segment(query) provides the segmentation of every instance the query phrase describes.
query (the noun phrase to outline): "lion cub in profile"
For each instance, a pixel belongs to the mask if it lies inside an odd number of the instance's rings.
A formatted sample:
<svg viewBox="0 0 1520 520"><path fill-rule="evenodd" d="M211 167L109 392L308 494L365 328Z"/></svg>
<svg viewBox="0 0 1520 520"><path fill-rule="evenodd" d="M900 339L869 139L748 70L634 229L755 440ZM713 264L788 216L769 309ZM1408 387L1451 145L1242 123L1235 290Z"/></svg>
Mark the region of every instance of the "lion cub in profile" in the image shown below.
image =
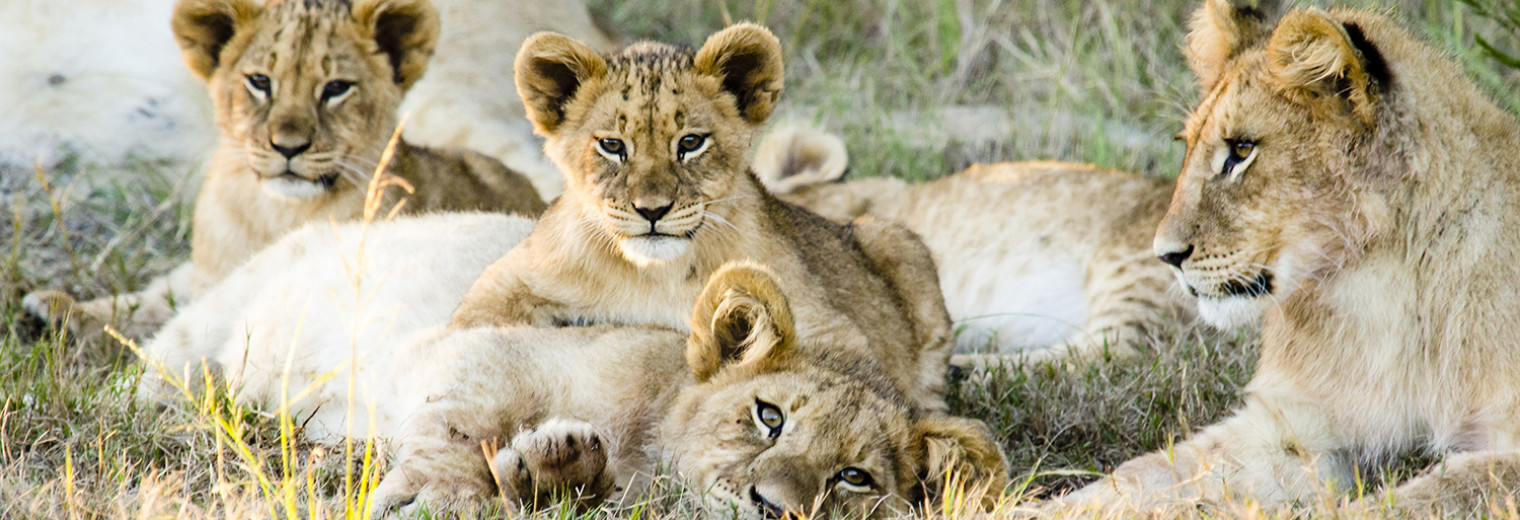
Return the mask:
<svg viewBox="0 0 1520 520"><path fill-rule="evenodd" d="M438 16L428 0L289 1L266 4L253 0L180 0L171 21L189 68L206 80L222 138L196 202L190 262L136 294L75 304L69 296L53 291L29 295L25 304L35 315L56 320L66 318L78 329L88 331L113 322L130 336L147 336L173 313L171 302L199 294L275 239L308 222L357 219L363 215L368 186L398 122L396 111L406 91L421 78L439 34ZM528 181L491 158L471 152L444 152L415 147L400 140L384 172L404 181L414 192L404 198L397 187L385 191L379 216L397 210L408 213L450 210L482 210L536 215L546 206Z"/></svg>
<svg viewBox="0 0 1520 520"><path fill-rule="evenodd" d="M567 175L567 191L548 208L532 234L518 247L487 269L457 308L450 325L456 329L496 325L655 324L686 330L687 315L705 280L724 262L750 259L774 271L797 312L799 336L833 343L879 360L913 400L940 408L951 332L930 254L911 232L894 224L865 220L842 226L770 196L747 167L751 138L776 105L784 81L780 42L765 28L743 23L712 35L700 50L649 42L639 43L606 58L582 43L557 34L540 34L526 41L515 63L517 84L536 130L547 138L546 151Z"/></svg>
<svg viewBox="0 0 1520 520"><path fill-rule="evenodd" d="M871 178L842 182L849 161L843 141L836 136L811 129L790 127L775 130L760 143L754 160L757 176L779 197L841 222L868 214L899 221L920 235L935 257L948 310L960 329L957 342L962 351L991 350L996 355L957 355L953 363L963 366L1013 359L1012 353L1030 361L1053 356L1086 358L1121 357L1135 353L1149 333L1165 319L1191 321L1193 300L1172 286L1173 274L1150 252L1156 226L1166 211L1172 184L1165 180L1078 164L1054 162L979 164L953 175L913 186L896 178Z"/></svg>

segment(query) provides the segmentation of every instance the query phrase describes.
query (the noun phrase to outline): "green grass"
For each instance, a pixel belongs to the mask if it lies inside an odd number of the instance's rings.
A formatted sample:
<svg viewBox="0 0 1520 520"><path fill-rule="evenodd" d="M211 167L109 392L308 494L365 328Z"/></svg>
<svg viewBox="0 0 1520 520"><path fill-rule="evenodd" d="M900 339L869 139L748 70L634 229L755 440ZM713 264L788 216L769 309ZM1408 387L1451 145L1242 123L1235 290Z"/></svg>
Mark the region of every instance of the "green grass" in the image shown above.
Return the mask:
<svg viewBox="0 0 1520 520"><path fill-rule="evenodd" d="M974 162L1037 159L1068 159L1170 177L1181 162L1182 146L1170 140L1198 96L1179 46L1194 0L1152 0L1141 13L1128 1L998 0L591 0L590 5L627 39L646 38L695 44L730 20L755 20L773 28L787 48L787 85L778 119L811 121L843 135L852 150L852 175L931 179L957 171ZM0 170L0 402L0 518L80 518L241 516L334 517L349 511L339 490L355 463L338 451L282 441L283 422L211 397L192 410L149 411L135 406L130 391L137 370L119 346L73 344L22 318L18 300L31 289L56 288L87 296L135 288L186 258L190 184L181 180L185 166L141 164L100 166L67 163L37 175L33 171ZM993 426L1008 451L1016 479L1028 483L1031 498L1070 488L1132 456L1159 448L1228 413L1251 372L1256 348L1253 339L1182 326L1157 335L1148 354L1123 362L1017 371L955 386L954 411L983 419ZM1475 16L1472 8L1442 0L1354 1L1347 4L1391 12L1464 64L1470 76L1512 110L1520 110L1520 70L1504 67L1494 49L1514 55L1520 47L1514 28ZM591 517L679 517L688 510L679 492L666 490L638 511L594 512ZM1420 464L1415 463L1374 469L1395 480ZM1498 10L1501 1L1472 0Z"/></svg>

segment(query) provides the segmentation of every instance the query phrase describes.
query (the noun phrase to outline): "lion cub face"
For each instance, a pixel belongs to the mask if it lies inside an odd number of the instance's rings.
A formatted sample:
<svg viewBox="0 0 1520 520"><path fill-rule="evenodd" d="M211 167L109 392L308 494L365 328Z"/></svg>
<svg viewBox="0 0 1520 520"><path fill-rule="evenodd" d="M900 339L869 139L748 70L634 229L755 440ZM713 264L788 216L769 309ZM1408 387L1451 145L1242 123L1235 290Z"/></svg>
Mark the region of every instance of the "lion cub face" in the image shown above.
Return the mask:
<svg viewBox="0 0 1520 520"><path fill-rule="evenodd" d="M891 382L870 361L830 357L827 346L798 346L790 309L765 268L733 263L716 273L697 302L687 357L698 383L684 390L662 425L663 445L675 471L725 510L734 507L745 517L779 517L789 513L813 516L836 511L852 518L886 516L922 503L926 492L938 491L947 470L954 470L976 485L1000 492L1007 470L1001 451L980 421L917 412L894 388Z"/></svg>
<svg viewBox="0 0 1520 520"><path fill-rule="evenodd" d="M547 153L567 175L566 203L583 205L587 220L610 239L627 259L642 266L684 257L703 233L726 223L726 210L722 204L747 174L747 156L754 129L768 117L779 95L783 74L779 42L764 28L745 24L714 34L700 50L648 42L636 44L615 55L602 57L580 42L555 34L541 34L529 39L516 57L516 83L538 133L548 138Z"/></svg>
<svg viewBox="0 0 1520 520"><path fill-rule="evenodd" d="M308 199L359 184L374 170L396 124L395 113L407 88L420 78L437 37L438 21L431 4L424 0L294 1L274 2L267 6L253 0L181 0L174 11L173 28L192 70L207 80L222 135L221 160L238 161L257 176L263 191L278 197Z"/></svg>
<svg viewBox="0 0 1520 520"><path fill-rule="evenodd" d="M1358 147L1374 129L1378 104L1390 85L1389 71L1376 47L1356 23L1339 21L1315 9L1288 14L1273 31L1260 11L1233 8L1223 0L1209 0L1195 17L1188 52L1204 89L1204 98L1181 133L1189 148L1168 214L1160 224L1154 246L1157 256L1176 267L1182 283L1199 298L1201 317L1218 326L1228 327L1256 320L1263 311L1351 259L1373 232L1381 211L1375 177L1377 153Z"/></svg>

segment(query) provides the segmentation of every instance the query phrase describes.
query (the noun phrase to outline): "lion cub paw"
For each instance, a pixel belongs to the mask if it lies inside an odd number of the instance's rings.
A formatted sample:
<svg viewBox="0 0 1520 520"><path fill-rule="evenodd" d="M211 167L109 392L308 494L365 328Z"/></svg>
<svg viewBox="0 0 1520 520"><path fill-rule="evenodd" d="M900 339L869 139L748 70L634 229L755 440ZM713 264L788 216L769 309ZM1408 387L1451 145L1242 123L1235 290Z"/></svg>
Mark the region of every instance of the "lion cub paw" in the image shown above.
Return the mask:
<svg viewBox="0 0 1520 520"><path fill-rule="evenodd" d="M552 419L533 429L516 434L509 446L500 450L492 462L500 489L525 506L547 506L560 499L571 499L585 506L595 506L605 499L613 487L613 476L608 464L609 447L593 425L579 420Z"/></svg>
<svg viewBox="0 0 1520 520"><path fill-rule="evenodd" d="M22 307L28 314L41 320L51 325L61 325L68 321L77 321L68 319L77 317L76 300L64 292L53 290L45 290L27 294L22 301Z"/></svg>

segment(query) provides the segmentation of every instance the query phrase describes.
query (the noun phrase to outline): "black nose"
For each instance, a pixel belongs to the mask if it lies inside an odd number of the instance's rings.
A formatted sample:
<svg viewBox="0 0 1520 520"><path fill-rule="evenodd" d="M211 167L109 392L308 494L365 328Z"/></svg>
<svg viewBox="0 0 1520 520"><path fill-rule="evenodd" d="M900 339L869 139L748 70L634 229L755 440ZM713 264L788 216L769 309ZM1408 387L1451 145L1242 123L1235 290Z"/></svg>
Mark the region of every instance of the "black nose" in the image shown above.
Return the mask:
<svg viewBox="0 0 1520 520"><path fill-rule="evenodd" d="M657 222L659 220L669 212L672 207L671 203L664 206L656 208L645 208L635 207L636 212L647 219L651 223Z"/></svg>
<svg viewBox="0 0 1520 520"><path fill-rule="evenodd" d="M1180 269L1182 267L1182 263L1188 259L1194 251L1193 245L1189 245L1185 250L1178 252L1172 252L1160 255L1158 258L1164 262Z"/></svg>
<svg viewBox="0 0 1520 520"><path fill-rule="evenodd" d="M759 506L760 512L764 518L771 519L780 519L784 514L784 510L779 506L769 501L759 494L755 487L751 487L749 492L751 500Z"/></svg>
<svg viewBox="0 0 1520 520"><path fill-rule="evenodd" d="M295 146L282 146L271 141L271 147L287 159L290 159L309 149L312 143L308 142Z"/></svg>

